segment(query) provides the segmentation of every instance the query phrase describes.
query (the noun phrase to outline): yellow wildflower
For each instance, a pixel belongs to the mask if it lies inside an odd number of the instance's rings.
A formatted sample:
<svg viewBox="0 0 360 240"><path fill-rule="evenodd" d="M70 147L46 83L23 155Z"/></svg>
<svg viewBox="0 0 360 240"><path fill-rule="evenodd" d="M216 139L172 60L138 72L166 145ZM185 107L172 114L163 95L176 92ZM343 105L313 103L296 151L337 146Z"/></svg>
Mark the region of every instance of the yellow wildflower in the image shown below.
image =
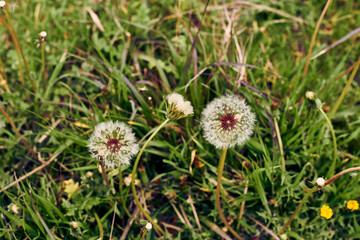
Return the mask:
<svg viewBox="0 0 360 240"><path fill-rule="evenodd" d="M359 208L359 203L355 200L351 200L347 202L347 208L351 210L358 210Z"/></svg>
<svg viewBox="0 0 360 240"><path fill-rule="evenodd" d="M330 219L332 217L333 213L332 209L327 205L323 205L320 211L320 216L326 218L326 219Z"/></svg>
<svg viewBox="0 0 360 240"><path fill-rule="evenodd" d="M70 180L66 180L62 183L64 183L64 192L68 194L68 199L70 199L72 195L76 193L78 191L79 187L79 183L77 182L75 183L73 179L68 179Z"/></svg>

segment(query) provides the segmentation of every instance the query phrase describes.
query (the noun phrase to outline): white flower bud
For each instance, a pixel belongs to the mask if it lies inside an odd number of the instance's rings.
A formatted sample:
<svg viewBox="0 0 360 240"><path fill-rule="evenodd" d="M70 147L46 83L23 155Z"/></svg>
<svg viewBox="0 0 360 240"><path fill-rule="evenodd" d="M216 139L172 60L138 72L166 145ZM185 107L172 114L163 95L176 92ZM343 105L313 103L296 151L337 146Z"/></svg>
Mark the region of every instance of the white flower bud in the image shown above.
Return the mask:
<svg viewBox="0 0 360 240"><path fill-rule="evenodd" d="M193 108L190 102L184 100L183 96L177 93L173 93L166 96L167 101L169 105L167 111L167 115L170 119L175 120L183 118L193 114Z"/></svg>
<svg viewBox="0 0 360 240"><path fill-rule="evenodd" d="M307 91L306 94L306 98L309 100L314 100L315 96L314 92L310 91Z"/></svg>
<svg viewBox="0 0 360 240"><path fill-rule="evenodd" d="M72 221L71 224L71 226L75 229L79 228L78 227L78 223L76 221Z"/></svg>
<svg viewBox="0 0 360 240"><path fill-rule="evenodd" d="M42 38L46 38L47 36L47 32L43 31L39 33L39 36Z"/></svg>
<svg viewBox="0 0 360 240"><path fill-rule="evenodd" d="M6 2L4 1L0 1L0 8L2 8L6 6Z"/></svg>
<svg viewBox="0 0 360 240"><path fill-rule="evenodd" d="M324 186L326 181L325 180L324 178L320 177L318 179L317 177L316 183L318 186L323 187Z"/></svg>
<svg viewBox="0 0 360 240"><path fill-rule="evenodd" d="M152 224L151 223L147 223L145 227L148 231L152 229Z"/></svg>

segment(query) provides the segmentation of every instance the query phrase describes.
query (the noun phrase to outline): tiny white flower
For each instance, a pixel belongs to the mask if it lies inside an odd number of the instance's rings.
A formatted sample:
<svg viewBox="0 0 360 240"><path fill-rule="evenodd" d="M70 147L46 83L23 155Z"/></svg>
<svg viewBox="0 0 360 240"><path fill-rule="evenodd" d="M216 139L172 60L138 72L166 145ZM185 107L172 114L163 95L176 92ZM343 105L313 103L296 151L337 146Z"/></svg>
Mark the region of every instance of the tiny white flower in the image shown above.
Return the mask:
<svg viewBox="0 0 360 240"><path fill-rule="evenodd" d="M193 108L190 102L184 100L183 96L177 93L173 93L166 96L167 102L168 102L167 115L170 119L175 120L186 117L193 114Z"/></svg>
<svg viewBox="0 0 360 240"><path fill-rule="evenodd" d="M307 91L306 94L306 98L309 100L314 100L315 96L314 92L310 91Z"/></svg>
<svg viewBox="0 0 360 240"><path fill-rule="evenodd" d="M318 179L317 177L316 183L318 186L323 187L324 186L326 182L324 178L320 177Z"/></svg>
<svg viewBox="0 0 360 240"><path fill-rule="evenodd" d="M43 31L42 30L39 34L40 37L42 38L46 38L47 36L47 32Z"/></svg>
<svg viewBox="0 0 360 240"><path fill-rule="evenodd" d="M145 227L148 231L152 229L152 225L149 221L149 223L147 223Z"/></svg>
<svg viewBox="0 0 360 240"><path fill-rule="evenodd" d="M78 228L78 222L74 221L73 221L70 223L73 228L76 229Z"/></svg>
<svg viewBox="0 0 360 240"><path fill-rule="evenodd" d="M12 203L8 206L8 207L10 211L14 213L15 214L19 214L19 208L16 204Z"/></svg>
<svg viewBox="0 0 360 240"><path fill-rule="evenodd" d="M133 156L137 154L139 150L139 146L136 142L135 136L130 127L123 123L116 121L108 121L99 124L95 126L95 129L89 140L88 148L94 158L104 161L105 167L112 169L116 168L122 165L126 165L130 164L130 160Z"/></svg>
<svg viewBox="0 0 360 240"><path fill-rule="evenodd" d="M4 1L0 1L0 8L2 8L6 6L6 2Z"/></svg>
<svg viewBox="0 0 360 240"><path fill-rule="evenodd" d="M242 145L248 140L253 132L255 121L255 115L251 112L251 108L242 99L237 96L231 95L225 95L210 102L204 110L202 114L202 122L205 139L215 146L216 148L223 149L237 145Z"/></svg>

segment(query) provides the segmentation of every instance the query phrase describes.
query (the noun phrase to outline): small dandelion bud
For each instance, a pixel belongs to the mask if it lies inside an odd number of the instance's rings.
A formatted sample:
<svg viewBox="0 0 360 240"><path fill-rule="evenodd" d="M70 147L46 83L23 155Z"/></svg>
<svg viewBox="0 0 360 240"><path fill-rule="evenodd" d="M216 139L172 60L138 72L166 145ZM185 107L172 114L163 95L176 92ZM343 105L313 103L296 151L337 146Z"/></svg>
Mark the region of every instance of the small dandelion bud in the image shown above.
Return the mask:
<svg viewBox="0 0 360 240"><path fill-rule="evenodd" d="M76 229L78 228L78 222L74 221L73 221L70 223L73 228Z"/></svg>
<svg viewBox="0 0 360 240"><path fill-rule="evenodd" d="M95 126L95 129L89 140L88 148L91 153L93 158L96 158L104 162L105 167L110 169L114 169L121 166L130 164L130 160L133 156L137 154L139 150L139 146L136 142L135 136L131 128L125 124L117 121L107 121L99 124Z"/></svg>
<svg viewBox="0 0 360 240"><path fill-rule="evenodd" d="M152 229L152 224L151 223L147 223L145 227L148 231Z"/></svg>
<svg viewBox="0 0 360 240"><path fill-rule="evenodd" d="M87 178L90 178L90 180L93 176L94 175L93 172L88 171L86 174Z"/></svg>
<svg viewBox="0 0 360 240"><path fill-rule="evenodd" d="M222 149L229 147L233 147L236 145L242 145L248 140L253 132L254 125L256 120L255 115L251 112L251 108L245 103L245 101L234 95L227 95L216 99L209 103L202 113L202 122L205 139L217 148Z"/></svg>
<svg viewBox="0 0 360 240"><path fill-rule="evenodd" d="M6 6L6 2L4 1L0 1L0 8L4 8Z"/></svg>
<svg viewBox="0 0 360 240"><path fill-rule="evenodd" d="M320 177L318 179L317 177L316 183L318 186L323 187L324 186L326 181L325 180L324 178Z"/></svg>
<svg viewBox="0 0 360 240"><path fill-rule="evenodd" d="M190 102L189 101L185 101L182 95L175 93L173 93L166 96L167 102L168 103L167 108L167 117L171 119L172 120L177 120L188 116L193 114L193 108Z"/></svg>
<svg viewBox="0 0 360 240"><path fill-rule="evenodd" d="M16 204L12 203L8 206L8 207L10 211L14 213L15 214L19 214L19 208Z"/></svg>
<svg viewBox="0 0 360 240"><path fill-rule="evenodd" d="M311 91L307 91L306 94L306 98L309 100L314 100L315 96L315 93Z"/></svg>
<svg viewBox="0 0 360 240"><path fill-rule="evenodd" d="M39 34L40 37L42 38L46 38L47 36L47 32L43 31L42 30Z"/></svg>

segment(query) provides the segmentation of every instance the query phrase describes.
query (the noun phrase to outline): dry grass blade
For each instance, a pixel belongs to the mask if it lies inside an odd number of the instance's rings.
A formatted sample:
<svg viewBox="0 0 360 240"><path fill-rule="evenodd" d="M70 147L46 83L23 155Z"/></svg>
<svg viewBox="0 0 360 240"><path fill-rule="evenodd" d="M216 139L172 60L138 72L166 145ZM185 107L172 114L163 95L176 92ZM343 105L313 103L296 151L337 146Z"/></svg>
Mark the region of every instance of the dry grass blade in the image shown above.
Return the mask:
<svg viewBox="0 0 360 240"><path fill-rule="evenodd" d="M281 239L273 232L264 225L255 219L253 218L249 215L247 216L258 225L270 235L271 235L274 239L279 240Z"/></svg>
<svg viewBox="0 0 360 240"><path fill-rule="evenodd" d="M104 28L98 16L97 15L91 8L87 7L86 8L86 9L90 15L92 19L95 24L99 29L100 31L104 32Z"/></svg>
<svg viewBox="0 0 360 240"><path fill-rule="evenodd" d="M326 12L330 5L332 1L333 0L328 0L324 8L318 21L314 32L311 41L310 46L306 60L304 71L302 77L302 79L304 79L307 73L310 60L310 58L315 41L316 37L322 21L324 17Z"/></svg>
<svg viewBox="0 0 360 240"><path fill-rule="evenodd" d="M316 59L318 57L326 53L333 48L342 43L353 36L354 36L360 33L360 28L357 28L349 33L339 40L332 44L327 47L311 58L310 60Z"/></svg>
<svg viewBox="0 0 360 240"><path fill-rule="evenodd" d="M126 240L126 238L132 224L139 214L140 212L141 211L137 208L136 208L133 213L126 226L124 230L122 236L121 234L120 240Z"/></svg>
<svg viewBox="0 0 360 240"><path fill-rule="evenodd" d="M304 23L305 22L302 18L296 17L293 16L287 13L277 9L262 5L248 2L246 1L236 1L236 3L243 5L249 6L260 10L264 10L267 11L272 12L281 16L288 18L292 20L300 23Z"/></svg>
<svg viewBox="0 0 360 240"><path fill-rule="evenodd" d="M208 65L201 70L190 80L188 82L185 87L185 91L186 93L187 89L193 81L194 81L203 73L210 67L217 66L243 66L253 68L259 68L255 66L254 65L238 63L221 62L217 62Z"/></svg>
<svg viewBox="0 0 360 240"><path fill-rule="evenodd" d="M202 230L201 225L199 219L196 209L194 205L194 203L190 195L188 195L188 197L187 201L191 206L194 216L196 222L200 230L201 232Z"/></svg>
<svg viewBox="0 0 360 240"><path fill-rule="evenodd" d="M49 160L45 162L40 166L34 169L28 173L24 175L15 181L6 186L2 189L1 188L0 193L5 191L6 190L22 181L35 173L39 171L48 165L56 159L56 157L60 155L63 150L62 150L52 156Z"/></svg>
<svg viewBox="0 0 360 240"><path fill-rule="evenodd" d="M222 229L215 224L211 222L205 218L204 217L200 217L200 220L206 224L204 225L206 225L213 231L217 234L223 239L228 240L232 240L232 238L227 235Z"/></svg>

